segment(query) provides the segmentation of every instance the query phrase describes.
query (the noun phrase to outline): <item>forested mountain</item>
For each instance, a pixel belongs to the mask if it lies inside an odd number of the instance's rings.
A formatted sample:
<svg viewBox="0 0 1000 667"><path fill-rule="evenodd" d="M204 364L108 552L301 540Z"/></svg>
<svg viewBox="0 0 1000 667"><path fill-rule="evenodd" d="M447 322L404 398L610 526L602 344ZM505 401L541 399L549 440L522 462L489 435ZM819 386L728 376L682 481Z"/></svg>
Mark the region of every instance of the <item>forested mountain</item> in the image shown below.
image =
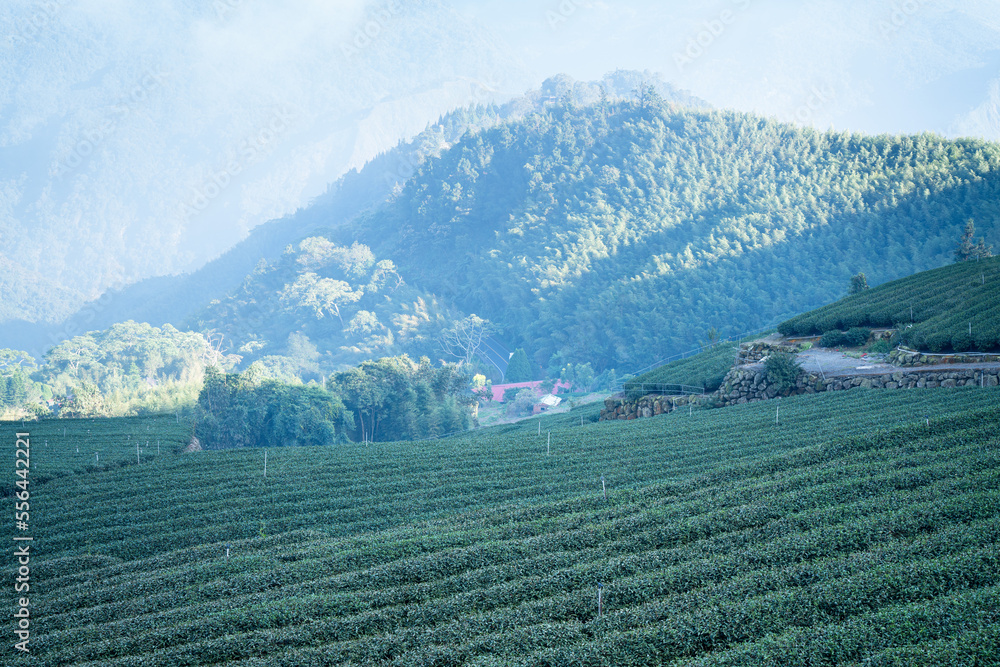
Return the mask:
<svg viewBox="0 0 1000 667"><path fill-rule="evenodd" d="M214 299L220 298L237 287L262 259L269 261L277 259L288 244L298 242L318 229L335 227L350 220L362 212L382 205L415 171L427 158L438 155L460 140L464 134L522 118L527 114L543 110L552 101L562 99L585 105L605 97L630 100L643 85L652 86L663 99L693 107L707 107L707 103L673 87L650 73L619 70L608 74L599 81L589 82L576 81L566 76L551 77L539 88L500 105L487 104L465 107L446 114L415 137L377 156L360 169L352 169L332 184L308 206L292 214L257 227L243 240L221 256L196 271L184 275L150 278L120 289L111 290L95 302L89 303L58 327L55 335L106 328L117 322L132 320L160 325L169 323L179 325L188 320ZM17 347L28 347L28 341L14 340L8 344ZM25 311L12 308L7 316ZM11 328L0 326L0 335Z"/></svg>
<svg viewBox="0 0 1000 667"><path fill-rule="evenodd" d="M475 312L499 324L508 340L527 349L542 366L557 367L568 361L591 361L596 368L639 366L699 343L712 326L725 336L771 324L844 295L852 274L864 271L873 284L949 263L964 222L971 217L990 241L997 236L1000 146L977 140L950 141L934 135L876 137L798 128L749 114L679 108L648 95L635 102L555 103L541 113L472 134L423 166L390 204L333 233L340 243L364 241L377 256L392 259L407 281L468 312Z"/></svg>
<svg viewBox="0 0 1000 667"><path fill-rule="evenodd" d="M241 286L185 323L188 328L225 332L246 364L264 358L275 376L304 372L317 377L383 354L434 355L436 335L470 312L491 320L511 346L525 348L539 366L557 371L568 363L591 363L596 370L629 370L700 344L713 326L724 337L773 324L843 296L853 275L863 271L873 285L951 262L964 223L971 218L990 243L997 241L999 145L976 140L949 141L935 135L876 137L799 128L754 115L682 106L663 99L670 89L646 87L640 74L618 73L602 87L555 77L540 91L504 107L481 107L451 118L361 172L345 177L323 198L291 219L272 223L271 238L298 238L284 254L261 262L239 282L233 267L247 267L252 251L229 269L228 284ZM344 283L341 314L310 310L309 303ZM365 270L353 273L336 258L351 248L367 255ZM369 289L380 262L392 265L393 286ZM320 247L330 250L321 260L307 257ZM420 310L417 329L404 324ZM635 85L636 95L621 96L627 85Z"/></svg>
<svg viewBox="0 0 1000 667"><path fill-rule="evenodd" d="M241 286L262 260L268 263L278 262L286 245L295 244L319 230L339 226L366 210L380 207L410 178L425 160L453 146L466 132L482 130L538 112L556 100L570 100L578 104L589 104L603 99L632 99L643 85L652 86L661 98L693 107L707 107L707 103L669 85L648 72L616 71L608 74L599 81L581 82L562 75L550 78L539 88L501 105L475 105L450 112L412 139L376 157L360 170L352 170L332 184L306 208L255 228L246 239L197 271L188 274L150 278L128 286L110 290L58 325L42 325L17 321L0 324L0 342L7 347L30 350L39 359L50 346L84 332L105 329L118 322L132 320L160 326L168 323L178 326L206 319L202 312L212 300L221 299ZM37 291L20 292L11 285L2 288L11 300L4 300L0 307L9 306L9 317L28 312L26 305L39 299ZM14 266L0 282L19 276ZM59 293L54 286L43 289L51 297ZM212 325L229 330L228 323L216 322Z"/></svg>

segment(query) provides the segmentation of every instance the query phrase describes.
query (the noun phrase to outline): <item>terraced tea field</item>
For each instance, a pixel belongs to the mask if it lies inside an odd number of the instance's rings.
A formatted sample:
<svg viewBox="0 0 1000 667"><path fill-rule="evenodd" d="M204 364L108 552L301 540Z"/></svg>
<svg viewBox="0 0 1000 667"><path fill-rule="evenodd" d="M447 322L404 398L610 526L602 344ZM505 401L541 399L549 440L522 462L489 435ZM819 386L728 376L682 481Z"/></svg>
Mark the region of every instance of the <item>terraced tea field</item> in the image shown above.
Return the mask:
<svg viewBox="0 0 1000 667"><path fill-rule="evenodd" d="M906 277L848 297L781 323L777 328L782 335L809 335L857 327L900 327L903 342L922 350L934 352L945 350L965 351L975 349L983 351L1000 349L1000 256L980 261L958 263Z"/></svg>
<svg viewBox="0 0 1000 667"><path fill-rule="evenodd" d="M625 422L594 423L578 412L536 420L441 441L269 450L265 477L263 452L246 450L176 454L176 447L147 463L99 470L78 467L68 446L49 440L49 470L64 472L32 487L33 574L32 656L16 665L351 665L996 665L1000 654L1000 390L968 389L838 392Z"/></svg>

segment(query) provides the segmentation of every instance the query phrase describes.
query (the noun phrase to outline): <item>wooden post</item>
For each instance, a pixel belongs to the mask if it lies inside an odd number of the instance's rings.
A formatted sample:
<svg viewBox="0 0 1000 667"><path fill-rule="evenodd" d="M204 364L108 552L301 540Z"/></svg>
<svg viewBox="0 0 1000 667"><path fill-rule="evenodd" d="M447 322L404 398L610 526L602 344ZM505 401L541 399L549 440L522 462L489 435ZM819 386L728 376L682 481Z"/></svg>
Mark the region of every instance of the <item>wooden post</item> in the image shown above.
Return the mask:
<svg viewBox="0 0 1000 667"><path fill-rule="evenodd" d="M598 617L601 618L603 614L603 584L599 582L598 587Z"/></svg>
<svg viewBox="0 0 1000 667"><path fill-rule="evenodd" d="M551 433L549 430L548 434L547 451L547 455L550 456L551 454Z"/></svg>
<svg viewBox="0 0 1000 667"><path fill-rule="evenodd" d="M137 440L136 447L137 461L137 465L140 465L140 457L139 444Z"/></svg>

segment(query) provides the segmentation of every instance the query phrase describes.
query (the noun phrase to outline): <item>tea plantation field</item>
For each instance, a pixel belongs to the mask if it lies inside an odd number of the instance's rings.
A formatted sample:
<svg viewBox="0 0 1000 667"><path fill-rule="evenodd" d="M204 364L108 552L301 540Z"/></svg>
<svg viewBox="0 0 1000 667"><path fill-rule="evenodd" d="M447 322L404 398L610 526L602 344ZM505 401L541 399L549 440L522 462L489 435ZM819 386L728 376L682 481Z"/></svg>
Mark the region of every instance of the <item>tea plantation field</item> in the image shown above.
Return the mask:
<svg viewBox="0 0 1000 667"><path fill-rule="evenodd" d="M919 273L866 290L815 310L797 316L778 325L781 335L807 335L857 327L900 327L901 341L918 349L932 352L977 350L984 351L1000 349L1000 256L976 262L963 262Z"/></svg>
<svg viewBox="0 0 1000 667"><path fill-rule="evenodd" d="M623 383L623 391L630 395L641 396L651 392L675 388L668 385L685 385L689 387L699 387L709 393L719 388L728 372L733 367L739 344L731 341L726 341L692 356L671 362L638 376Z"/></svg>
<svg viewBox="0 0 1000 667"><path fill-rule="evenodd" d="M80 465L73 443L87 423L79 421L41 447L37 435L65 424L30 424L33 465L48 478L32 485L32 656L8 652L4 664L133 666L222 664L259 667L278 665L998 665L1000 656L1000 390L965 389L836 392L625 422L593 423L577 412L536 420L439 441L269 450L251 450L178 453L178 445L145 459L99 469ZM190 430L161 418L129 421L126 436L156 431L179 445ZM0 428L12 451L15 424ZM5 576L12 577L16 565L6 549Z"/></svg>

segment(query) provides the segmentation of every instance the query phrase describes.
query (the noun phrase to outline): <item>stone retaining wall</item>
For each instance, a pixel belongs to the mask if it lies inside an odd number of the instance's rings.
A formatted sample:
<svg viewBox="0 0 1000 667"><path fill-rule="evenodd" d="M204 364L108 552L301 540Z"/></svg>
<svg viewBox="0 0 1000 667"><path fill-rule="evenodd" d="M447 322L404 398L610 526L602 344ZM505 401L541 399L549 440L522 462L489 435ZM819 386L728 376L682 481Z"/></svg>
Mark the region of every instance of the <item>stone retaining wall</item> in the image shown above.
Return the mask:
<svg viewBox="0 0 1000 667"><path fill-rule="evenodd" d="M967 355L959 353L944 355L927 355L919 352L902 349L896 349L888 355L888 360L891 364L903 367L914 367L930 365L951 364L996 363L1000 363L1000 354L990 355Z"/></svg>
<svg viewBox="0 0 1000 667"><path fill-rule="evenodd" d="M798 354L801 350L800 345L774 344L757 342L755 343L745 343L740 346L740 353L739 358L741 364L748 364L760 362L772 354L779 353Z"/></svg>
<svg viewBox="0 0 1000 667"><path fill-rule="evenodd" d="M692 403L698 405L709 403L716 406L730 406L779 397L859 388L865 389L951 388L971 385L993 387L1000 386L1000 369L957 369L953 371L939 371L901 370L890 374L823 377L816 373L801 374L794 389L779 392L773 384L769 384L763 370L739 368L730 371L718 392L710 396L647 396L631 402L622 397L611 397L605 400L605 409L601 411L601 421L628 420L665 414Z"/></svg>
<svg viewBox="0 0 1000 667"><path fill-rule="evenodd" d="M973 369L957 369L953 371L897 371L891 374L840 376L830 377L825 380L817 373L801 374L794 389L779 393L773 385L768 384L763 371L736 369L728 374L718 393L718 402L722 405L733 405L785 396L860 388L873 389L895 389L953 387L984 384L991 387L1000 386L1000 372L996 369L984 371Z"/></svg>
<svg viewBox="0 0 1000 667"><path fill-rule="evenodd" d="M605 407L601 412L600 421L623 420L630 420L670 413L677 409L693 403L697 405L706 401L708 397L702 396L673 396L649 395L636 400L628 400L623 397L610 397L605 400Z"/></svg>

